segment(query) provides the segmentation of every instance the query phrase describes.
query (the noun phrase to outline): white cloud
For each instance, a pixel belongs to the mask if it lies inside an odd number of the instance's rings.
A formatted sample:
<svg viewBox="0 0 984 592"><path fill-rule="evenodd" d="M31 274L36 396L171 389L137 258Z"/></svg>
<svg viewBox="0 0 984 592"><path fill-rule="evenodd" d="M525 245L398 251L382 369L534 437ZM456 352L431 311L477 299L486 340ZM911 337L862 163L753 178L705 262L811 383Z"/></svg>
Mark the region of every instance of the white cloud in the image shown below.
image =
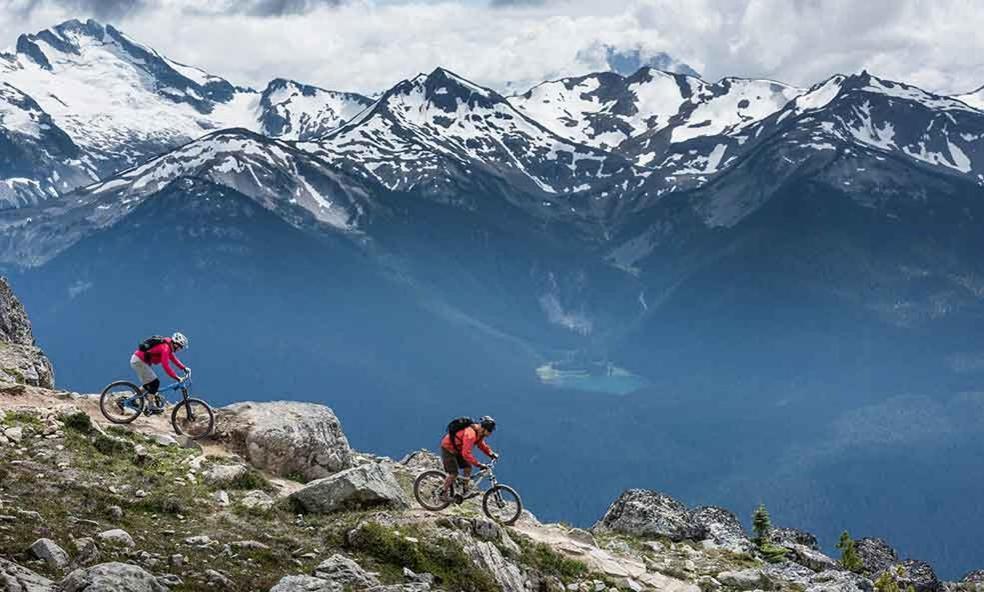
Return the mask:
<svg viewBox="0 0 984 592"><path fill-rule="evenodd" d="M441 65L481 83L502 88L510 81L522 84L601 69L597 52L581 51L600 44L670 53L712 79L730 75L771 78L806 87L836 72L853 72L865 68L877 74L943 92L969 91L984 82L984 37L977 34L984 20L973 0L928 1L874 0L864 3L845 0L608 0L485 1L251 0L247 11L231 0L208 4L191 0L127 0L116 14L100 0L0 0L0 40L11 46L19 33L39 30L68 18L90 16L79 10L97 10L122 30L174 59L203 67L236 83L261 86L272 77L284 76L330 88L368 92L383 90L399 80Z"/></svg>

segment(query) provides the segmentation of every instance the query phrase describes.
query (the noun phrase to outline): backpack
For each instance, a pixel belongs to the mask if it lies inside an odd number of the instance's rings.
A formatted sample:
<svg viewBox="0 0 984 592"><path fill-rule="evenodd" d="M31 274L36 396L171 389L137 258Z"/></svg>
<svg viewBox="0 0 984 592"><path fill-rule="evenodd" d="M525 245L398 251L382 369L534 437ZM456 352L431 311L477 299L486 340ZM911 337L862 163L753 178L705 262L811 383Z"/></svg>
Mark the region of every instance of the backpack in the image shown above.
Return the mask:
<svg viewBox="0 0 984 592"><path fill-rule="evenodd" d="M142 341L138 346L138 350L144 353L146 353L151 349L163 343L167 343L169 339L165 337L157 335L154 335Z"/></svg>
<svg viewBox="0 0 984 592"><path fill-rule="evenodd" d="M462 430L470 426L475 422L469 417L459 417L454 419L449 423L447 429L452 447L455 451L459 451L455 440L455 435Z"/></svg>

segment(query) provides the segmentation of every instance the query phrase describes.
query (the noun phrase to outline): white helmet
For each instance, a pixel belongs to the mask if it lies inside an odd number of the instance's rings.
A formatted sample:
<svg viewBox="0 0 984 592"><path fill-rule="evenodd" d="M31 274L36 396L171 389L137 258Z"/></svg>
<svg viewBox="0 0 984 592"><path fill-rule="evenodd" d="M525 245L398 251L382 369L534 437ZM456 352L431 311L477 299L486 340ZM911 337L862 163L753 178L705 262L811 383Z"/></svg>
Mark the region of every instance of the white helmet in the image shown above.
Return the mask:
<svg viewBox="0 0 984 592"><path fill-rule="evenodd" d="M179 332L175 332L172 337L172 341L182 349L188 348L188 340L185 335Z"/></svg>

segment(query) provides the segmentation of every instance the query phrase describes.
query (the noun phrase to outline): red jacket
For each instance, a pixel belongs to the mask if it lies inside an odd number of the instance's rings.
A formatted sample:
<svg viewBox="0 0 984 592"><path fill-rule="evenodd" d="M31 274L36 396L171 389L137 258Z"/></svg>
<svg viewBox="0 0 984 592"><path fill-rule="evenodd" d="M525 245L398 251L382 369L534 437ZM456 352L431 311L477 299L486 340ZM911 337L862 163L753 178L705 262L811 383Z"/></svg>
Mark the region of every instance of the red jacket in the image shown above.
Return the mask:
<svg viewBox="0 0 984 592"><path fill-rule="evenodd" d="M455 443L457 446L457 451L451 443L450 435L445 435L441 443L442 448L453 453L459 454L469 463L473 465L477 465L481 464L475 457L472 451L473 446L477 446L480 450L490 457L493 453L492 449L484 442L484 438L479 438L473 426L470 426L459 431L455 436Z"/></svg>
<svg viewBox="0 0 984 592"><path fill-rule="evenodd" d="M168 376L177 381L179 378L170 366L170 362L173 361L177 367L186 372L188 368L175 356L171 343L171 338L145 352L138 349L133 353L145 363L149 365L161 364Z"/></svg>

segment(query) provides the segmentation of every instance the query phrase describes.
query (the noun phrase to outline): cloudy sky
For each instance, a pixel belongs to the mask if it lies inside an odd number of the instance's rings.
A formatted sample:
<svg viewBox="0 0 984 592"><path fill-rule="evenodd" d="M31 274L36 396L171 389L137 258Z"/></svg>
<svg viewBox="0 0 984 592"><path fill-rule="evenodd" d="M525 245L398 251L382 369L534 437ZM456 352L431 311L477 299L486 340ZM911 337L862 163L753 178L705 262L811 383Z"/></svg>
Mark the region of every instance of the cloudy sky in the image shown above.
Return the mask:
<svg viewBox="0 0 984 592"><path fill-rule="evenodd" d="M477 82L500 88L607 68L604 47L650 55L663 51L686 63L712 81L724 76L763 77L806 87L836 72L868 71L939 92L965 92L984 85L984 35L978 34L984 20L979 2L969 0L567 0L0 0L0 47L13 46L19 33L35 32L69 18L93 18L114 25L141 42L178 61L196 65L239 84L262 86L272 77L282 76L335 89L373 93L415 74L442 65Z"/></svg>

